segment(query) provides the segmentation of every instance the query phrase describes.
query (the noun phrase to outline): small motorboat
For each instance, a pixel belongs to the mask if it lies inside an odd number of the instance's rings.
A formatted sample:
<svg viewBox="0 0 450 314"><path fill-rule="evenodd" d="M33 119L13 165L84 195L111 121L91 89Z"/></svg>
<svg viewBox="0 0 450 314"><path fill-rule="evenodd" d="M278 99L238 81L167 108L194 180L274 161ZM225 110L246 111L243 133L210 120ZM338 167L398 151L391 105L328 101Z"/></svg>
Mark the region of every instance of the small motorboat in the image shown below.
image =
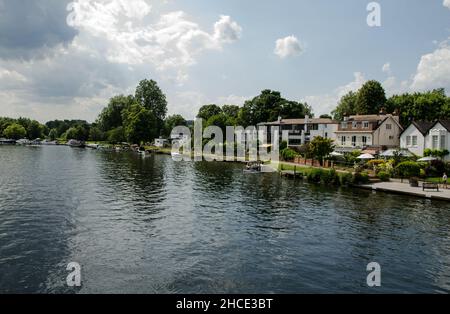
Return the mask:
<svg viewBox="0 0 450 314"><path fill-rule="evenodd" d="M74 140L73 139L68 141L67 145L74 148L84 148L86 147L85 142L76 140Z"/></svg>
<svg viewBox="0 0 450 314"><path fill-rule="evenodd" d="M244 168L244 173L262 173L262 163L260 162L251 162L247 163L245 170Z"/></svg>

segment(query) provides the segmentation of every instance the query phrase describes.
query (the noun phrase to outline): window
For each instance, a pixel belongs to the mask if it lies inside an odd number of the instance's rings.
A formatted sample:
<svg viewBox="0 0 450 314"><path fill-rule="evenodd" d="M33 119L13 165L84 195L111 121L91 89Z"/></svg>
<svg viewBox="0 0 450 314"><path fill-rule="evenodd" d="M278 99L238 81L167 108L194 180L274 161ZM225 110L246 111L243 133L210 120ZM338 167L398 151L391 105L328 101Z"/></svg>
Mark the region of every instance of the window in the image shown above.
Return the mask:
<svg viewBox="0 0 450 314"><path fill-rule="evenodd" d="M363 121L363 128L368 129L369 127L369 122L365 121L364 123Z"/></svg>
<svg viewBox="0 0 450 314"><path fill-rule="evenodd" d="M341 138L341 142L342 146L345 146L346 144L346 136L342 136Z"/></svg>
<svg viewBox="0 0 450 314"><path fill-rule="evenodd" d="M435 135L433 135L432 138L432 149L438 149L439 140L439 136Z"/></svg>
<svg viewBox="0 0 450 314"><path fill-rule="evenodd" d="M325 136L325 138L328 138L328 133L326 131Z"/></svg>
<svg viewBox="0 0 450 314"><path fill-rule="evenodd" d="M408 147L411 146L411 136L407 136L406 139L406 144Z"/></svg>
<svg viewBox="0 0 450 314"><path fill-rule="evenodd" d="M441 135L440 142L440 148L441 150L446 149L446 137L445 135Z"/></svg>
<svg viewBox="0 0 450 314"><path fill-rule="evenodd" d="M389 140L394 140L394 136L389 136Z"/></svg>
<svg viewBox="0 0 450 314"><path fill-rule="evenodd" d="M418 144L418 140L417 136L412 136L412 146L417 146Z"/></svg>
<svg viewBox="0 0 450 314"><path fill-rule="evenodd" d="M302 143L301 139L290 139L289 142L289 146L301 146L302 144Z"/></svg>
<svg viewBox="0 0 450 314"><path fill-rule="evenodd" d="M392 130L392 124L386 124L386 130Z"/></svg>
<svg viewBox="0 0 450 314"><path fill-rule="evenodd" d="M358 128L358 121L357 123L356 121L352 123L352 127L355 129Z"/></svg>
<svg viewBox="0 0 450 314"><path fill-rule="evenodd" d="M367 144L367 137L365 136L362 137L362 142L365 147Z"/></svg>
<svg viewBox="0 0 450 314"><path fill-rule="evenodd" d="M342 129L347 129L347 122L342 122L341 125Z"/></svg>
<svg viewBox="0 0 450 314"><path fill-rule="evenodd" d="M352 146L356 147L354 146L356 146L357 137L356 136L352 136Z"/></svg>

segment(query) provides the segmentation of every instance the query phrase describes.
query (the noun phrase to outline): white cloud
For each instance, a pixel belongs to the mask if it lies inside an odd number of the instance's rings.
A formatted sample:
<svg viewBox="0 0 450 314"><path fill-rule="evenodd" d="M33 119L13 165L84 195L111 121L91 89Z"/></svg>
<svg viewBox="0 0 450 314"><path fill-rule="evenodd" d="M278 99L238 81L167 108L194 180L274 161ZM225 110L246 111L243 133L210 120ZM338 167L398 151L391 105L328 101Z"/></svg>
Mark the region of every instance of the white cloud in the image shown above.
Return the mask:
<svg viewBox="0 0 450 314"><path fill-rule="evenodd" d="M389 62L387 63L385 63L382 68L382 72L390 75L392 73L391 68L391 66Z"/></svg>
<svg viewBox="0 0 450 314"><path fill-rule="evenodd" d="M437 88L446 88L448 92L450 89L450 45L444 44L433 52L422 56L415 75L412 82L411 87L414 90L423 90Z"/></svg>
<svg viewBox="0 0 450 314"><path fill-rule="evenodd" d="M242 32L242 28L236 22L232 20L230 16L226 16L222 15L219 21L215 23L214 28L214 37L218 42L231 43L239 39L240 39Z"/></svg>
<svg viewBox="0 0 450 314"><path fill-rule="evenodd" d="M450 9L450 0L444 0L443 3L444 6Z"/></svg>
<svg viewBox="0 0 450 314"><path fill-rule="evenodd" d="M180 67L188 67L196 63L196 57L205 50L221 50L225 44L232 43L240 38L243 29L229 16L220 16L220 20L214 24L214 33L209 33L201 28L197 23L191 21L183 11L176 11L161 15L157 20L152 22L148 15L152 7L142 0L127 1L123 0L78 0L69 8L72 10L68 18L68 24L80 32L77 41L77 46L81 49L97 51L102 51L109 62L135 65L150 64L160 71L177 68L176 76L180 76Z"/></svg>
<svg viewBox="0 0 450 314"><path fill-rule="evenodd" d="M335 109L340 99L346 94L351 91L357 91L366 81L364 75L360 72L354 72L354 80L342 86L338 87L331 93L320 95L307 96L302 99L303 102L307 102L312 107L314 112L317 117L323 114L328 114Z"/></svg>
<svg viewBox="0 0 450 314"><path fill-rule="evenodd" d="M276 46L274 52L276 55L283 59L289 57L297 56L302 54L303 50L303 49L299 41L295 36L292 35L287 37L276 40Z"/></svg>

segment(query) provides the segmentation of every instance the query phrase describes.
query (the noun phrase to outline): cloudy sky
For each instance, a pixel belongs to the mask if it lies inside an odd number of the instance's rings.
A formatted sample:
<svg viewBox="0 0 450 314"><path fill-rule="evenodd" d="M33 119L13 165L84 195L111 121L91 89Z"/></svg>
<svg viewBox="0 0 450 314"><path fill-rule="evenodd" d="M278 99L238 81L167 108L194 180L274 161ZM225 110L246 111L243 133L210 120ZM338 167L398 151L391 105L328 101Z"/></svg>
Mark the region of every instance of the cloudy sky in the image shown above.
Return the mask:
<svg viewBox="0 0 450 314"><path fill-rule="evenodd" d="M316 114L328 113L334 108L339 98L348 91L359 88L366 80L375 79L383 82L388 94L444 87L450 93L450 0L380 0L381 12L381 27L369 27L367 23L367 0L350 0L340 1L318 0L81 0L74 1L57 0L0 0L0 116L28 116L44 122L51 119L78 118L93 121L112 95L132 93L138 81L144 78L155 79L167 95L170 113L180 113L192 119L200 106L209 103L242 105L243 101L268 88L278 90L289 99L305 101L312 105Z"/></svg>

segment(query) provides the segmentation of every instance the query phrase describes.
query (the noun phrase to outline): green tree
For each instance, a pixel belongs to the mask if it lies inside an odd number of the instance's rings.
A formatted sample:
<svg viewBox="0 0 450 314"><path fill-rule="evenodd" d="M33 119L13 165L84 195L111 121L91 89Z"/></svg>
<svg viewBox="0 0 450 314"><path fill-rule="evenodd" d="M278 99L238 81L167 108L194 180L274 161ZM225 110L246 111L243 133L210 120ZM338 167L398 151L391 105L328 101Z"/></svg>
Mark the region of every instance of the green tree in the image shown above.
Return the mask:
<svg viewBox="0 0 450 314"><path fill-rule="evenodd" d="M228 126L229 118L228 116L223 113L220 113L209 118L206 123L205 126L205 127L214 126L220 127L222 131L225 135L226 130L226 126Z"/></svg>
<svg viewBox="0 0 450 314"><path fill-rule="evenodd" d="M444 89L437 89L421 93L394 95L388 99L386 106L390 112L398 111L400 115L400 122L407 127L413 120L422 120L433 121L439 119L446 119L450 118L450 97L447 97Z"/></svg>
<svg viewBox="0 0 450 314"><path fill-rule="evenodd" d="M89 135L89 140L94 141L101 141L104 139L104 135L102 131L96 126L94 126L90 128Z"/></svg>
<svg viewBox="0 0 450 314"><path fill-rule="evenodd" d="M122 115L123 111L130 107L135 101L134 97L130 95L128 96L120 95L111 98L106 108L105 107L97 120L97 122L101 130L105 132L116 128L123 125L123 119Z"/></svg>
<svg viewBox="0 0 450 314"><path fill-rule="evenodd" d="M34 139L41 138L43 135L43 127L38 121L32 120L28 125L27 131L27 135L29 139Z"/></svg>
<svg viewBox="0 0 450 314"><path fill-rule="evenodd" d="M221 107L223 108L222 109L223 113L229 117L231 117L237 119L239 114L240 109L242 109L238 106L234 105L225 105Z"/></svg>
<svg viewBox="0 0 450 314"><path fill-rule="evenodd" d="M197 118L200 118L204 120L205 121L207 121L212 117L220 114L223 113L222 109L218 106L214 104L209 104L211 105L205 105L201 107L197 115Z"/></svg>
<svg viewBox="0 0 450 314"><path fill-rule="evenodd" d="M378 114L383 107L385 107L386 101L386 97L384 89L381 84L377 81L372 80L365 83L358 92L356 102L355 110L357 114Z"/></svg>
<svg viewBox="0 0 450 314"><path fill-rule="evenodd" d="M17 123L14 123L7 127L3 132L4 136L7 138L17 140L25 137L27 133L26 134L26 129L21 125Z"/></svg>
<svg viewBox="0 0 450 314"><path fill-rule="evenodd" d="M310 143L310 150L313 156L321 162L321 164L323 163L323 159L333 152L335 147L333 143L333 140L326 138L325 138L318 136L313 139Z"/></svg>
<svg viewBox="0 0 450 314"><path fill-rule="evenodd" d="M135 98L138 103L146 109L152 112L155 117L157 121L157 126L158 130L162 130L166 116L167 112L167 101L165 95L154 80L142 80L136 89Z"/></svg>
<svg viewBox="0 0 450 314"><path fill-rule="evenodd" d="M306 104L285 100L287 99L282 98L280 92L269 90L263 90L261 94L252 99L245 102L239 113L238 122L241 125L245 127L252 125L256 125L263 122L269 122L276 121L280 115L282 119L294 118L303 118L307 115L312 116L311 108Z"/></svg>
<svg viewBox="0 0 450 314"><path fill-rule="evenodd" d="M125 142L126 139L125 136L124 128L121 126L114 129L110 130L106 133L108 142L112 144L115 144Z"/></svg>
<svg viewBox="0 0 450 314"><path fill-rule="evenodd" d="M124 111L124 126L125 136L129 143L134 143L139 144L142 142L150 141L154 139L157 135L158 131L157 126L157 119L153 112L145 107L138 104L134 104L128 109Z"/></svg>
<svg viewBox="0 0 450 314"><path fill-rule="evenodd" d="M58 133L56 129L51 129L48 135L48 138L52 141L56 140L58 137Z"/></svg>
<svg viewBox="0 0 450 314"><path fill-rule="evenodd" d="M350 91L350 92L343 96L340 100L337 107L332 113L334 119L338 121L342 121L344 119L345 115L352 115L356 114L356 109L357 93Z"/></svg>
<svg viewBox="0 0 450 314"><path fill-rule="evenodd" d="M167 117L165 121L164 134L167 138L168 137L170 136L173 129L178 126L187 126L187 121L180 115L174 115Z"/></svg>

